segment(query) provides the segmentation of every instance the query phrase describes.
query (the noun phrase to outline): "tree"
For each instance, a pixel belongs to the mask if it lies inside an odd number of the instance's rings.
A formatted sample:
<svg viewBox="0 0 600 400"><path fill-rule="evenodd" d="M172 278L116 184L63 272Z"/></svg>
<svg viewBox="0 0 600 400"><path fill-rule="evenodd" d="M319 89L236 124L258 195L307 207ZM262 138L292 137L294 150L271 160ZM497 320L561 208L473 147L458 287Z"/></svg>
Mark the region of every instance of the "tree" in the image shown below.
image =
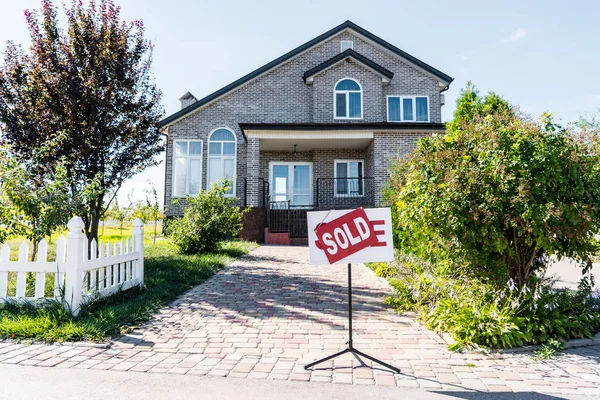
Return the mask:
<svg viewBox="0 0 600 400"><path fill-rule="evenodd" d="M65 227L70 216L69 211L71 204L68 195L66 169L60 164L55 171L39 175L33 174L27 167L27 163L19 163L13 155L10 147L1 147L0 152L0 224L4 233L0 232L0 239L4 240L8 234L15 235L23 235L34 244L30 260L35 260L39 243L43 238L52 234L60 227Z"/></svg>
<svg viewBox="0 0 600 400"><path fill-rule="evenodd" d="M592 234L600 231L600 157L598 153L598 137L582 131L570 131L554 123L549 115L544 115L539 123L532 121L496 94L480 96L470 84L458 99L454 120L448 124L447 135L421 139L414 155L406 164L407 173L395 198L400 244L427 258L450 261L448 272L465 274L501 284L512 278L518 286L526 284L537 268L543 268L549 255L575 258L587 263L599 247Z"/></svg>
<svg viewBox="0 0 600 400"><path fill-rule="evenodd" d="M156 239L158 227L158 221L163 221L165 214L158 201L158 194L155 187L152 184L152 182L148 181L150 188L146 190L146 203L144 206L146 219L143 219L144 223L151 221L154 223L154 237L151 243L156 243Z"/></svg>
<svg viewBox="0 0 600 400"><path fill-rule="evenodd" d="M130 207L123 207L119 205L118 199L115 199L110 209L109 214L111 218L115 221L119 222L120 231L120 235L122 235L124 222L130 217L131 209Z"/></svg>
<svg viewBox="0 0 600 400"><path fill-rule="evenodd" d="M59 29L57 9L50 0L43 0L41 11L25 12L32 44L28 52L10 41L0 70L0 128L4 133L4 140L12 145L19 163L30 160L37 149L44 146L48 149L31 168L40 169L54 168L63 160L73 202L73 212L81 216L85 224L85 231L89 239L97 238L99 221L110 206L123 182L146 168L159 163L155 158L163 149L158 123L163 113L160 103L161 94L154 84L150 71L153 45L144 38L144 27L141 21L126 23L119 18L120 9L110 0L90 1L87 8L79 1L73 1L70 8L65 8L67 30Z"/></svg>

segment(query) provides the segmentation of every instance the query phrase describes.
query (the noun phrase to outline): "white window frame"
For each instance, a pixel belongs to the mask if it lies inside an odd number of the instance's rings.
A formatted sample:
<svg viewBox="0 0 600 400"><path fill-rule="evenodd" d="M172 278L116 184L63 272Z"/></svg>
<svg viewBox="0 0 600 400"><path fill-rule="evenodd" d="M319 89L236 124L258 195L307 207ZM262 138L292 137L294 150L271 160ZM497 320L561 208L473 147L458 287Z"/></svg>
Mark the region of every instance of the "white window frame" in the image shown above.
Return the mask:
<svg viewBox="0 0 600 400"><path fill-rule="evenodd" d="M353 49L353 40L341 40L340 43L340 52L342 52L348 49ZM344 49L344 45L346 44L348 46L347 49ZM349 42L349 47L348 45Z"/></svg>
<svg viewBox="0 0 600 400"><path fill-rule="evenodd" d="M429 96L425 95L408 95L410 96L402 95L386 95L387 120L389 122L414 122L419 123L430 122L431 120L430 114L431 110L430 104L430 100ZM416 121L416 98L427 98L427 121ZM389 98L400 98L400 121L391 121L390 119ZM403 99L412 99L413 119L409 120L404 119Z"/></svg>
<svg viewBox="0 0 600 400"><path fill-rule="evenodd" d="M313 162L289 162L269 161L269 194L272 199L275 193L275 187L273 179L273 165L286 165L289 167L288 172L288 201L290 201L290 206L294 206L298 207L298 205L292 204L293 192L294 186L293 165L305 165L309 166L309 182L311 205L299 205L302 207L313 207L315 199L314 200L313 185Z"/></svg>
<svg viewBox="0 0 600 400"><path fill-rule="evenodd" d="M364 95L362 86L359 81L353 78L349 77L345 77L337 81L334 86L333 95L333 116L335 120L363 120L363 109ZM356 93L360 93L361 105L361 112L360 117L349 117L349 93ZM337 104L337 94L345 94L346 102L346 115L341 117L336 116ZM343 80L351 80L357 83L359 87L359 91L353 90L336 90L337 85Z"/></svg>
<svg viewBox="0 0 600 400"><path fill-rule="evenodd" d="M187 139L178 139L173 141L172 152L172 175L171 183L172 189L171 193L173 198L184 198L189 195L190 176L189 169L191 163L188 161L191 159L196 159L200 160L200 192L203 187L203 175L202 171L203 165L203 140ZM175 194L175 178L176 180L175 171L175 167L176 159L184 156L176 156L176 144L179 142L185 142L189 145L187 146L186 165L186 169L187 167L186 176L185 189L184 194L181 195ZM200 143L200 155L189 156L190 143Z"/></svg>
<svg viewBox="0 0 600 400"><path fill-rule="evenodd" d="M354 159L350 160L344 159L335 159L334 162L334 197L342 197L346 198L351 197L353 198L364 197L365 187L365 161L362 159ZM350 170L350 166L349 166L351 162L360 162L362 166L362 182L363 193L359 194L353 195L348 192L348 194L338 194L337 187L337 163L343 163L347 165L347 173L349 174ZM345 179L361 179L361 178L356 178L348 177Z"/></svg>
<svg viewBox="0 0 600 400"><path fill-rule="evenodd" d="M219 158L221 161L221 168L224 172L224 159L233 159L234 163L233 168L234 173L232 177L232 188L233 190L231 194L225 194L225 197L236 197L237 169L237 136L233 130L229 128L224 126L225 127L218 127L214 129L209 133L207 143L208 143L207 150L207 190L209 189L210 181L210 158ZM225 129L232 133L234 140L232 141L215 141L213 142L226 143L234 143L234 156L227 156L223 155L223 145L221 148L221 156L210 156L210 146L212 134L221 129Z"/></svg>

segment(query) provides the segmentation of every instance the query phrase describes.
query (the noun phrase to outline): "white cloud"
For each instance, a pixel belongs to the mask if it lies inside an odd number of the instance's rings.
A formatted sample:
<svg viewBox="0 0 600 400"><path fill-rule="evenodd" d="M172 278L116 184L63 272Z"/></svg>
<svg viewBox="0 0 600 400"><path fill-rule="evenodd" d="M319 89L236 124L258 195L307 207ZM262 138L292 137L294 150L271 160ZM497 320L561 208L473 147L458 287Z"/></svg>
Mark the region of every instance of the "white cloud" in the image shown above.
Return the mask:
<svg viewBox="0 0 600 400"><path fill-rule="evenodd" d="M503 42L517 42L523 39L527 36L528 32L528 30L523 28L519 28L513 32L508 36L502 39Z"/></svg>

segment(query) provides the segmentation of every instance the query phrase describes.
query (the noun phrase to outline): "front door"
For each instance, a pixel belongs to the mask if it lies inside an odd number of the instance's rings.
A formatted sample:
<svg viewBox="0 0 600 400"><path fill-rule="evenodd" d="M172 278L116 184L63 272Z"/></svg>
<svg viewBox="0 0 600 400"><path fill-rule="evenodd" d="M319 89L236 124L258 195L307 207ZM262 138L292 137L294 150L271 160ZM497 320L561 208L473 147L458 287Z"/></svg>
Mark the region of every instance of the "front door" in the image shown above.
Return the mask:
<svg viewBox="0 0 600 400"><path fill-rule="evenodd" d="M312 207L313 203L312 188L312 163L308 162L270 162L270 176L271 200L273 208L287 208L287 204L299 208L305 208Z"/></svg>

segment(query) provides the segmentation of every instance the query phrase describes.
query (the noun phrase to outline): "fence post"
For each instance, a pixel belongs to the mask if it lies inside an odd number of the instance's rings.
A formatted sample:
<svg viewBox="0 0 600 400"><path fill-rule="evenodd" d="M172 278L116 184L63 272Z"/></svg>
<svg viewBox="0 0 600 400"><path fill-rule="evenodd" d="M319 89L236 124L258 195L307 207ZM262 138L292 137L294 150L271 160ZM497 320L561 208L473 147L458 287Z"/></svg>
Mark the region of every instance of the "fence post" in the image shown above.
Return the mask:
<svg viewBox="0 0 600 400"><path fill-rule="evenodd" d="M85 251L87 254L87 249L84 249L86 237L82 231L84 227L84 223L80 217L74 216L68 223L69 232L67 235L67 254L65 266L66 283L65 284L65 300L67 309L72 315L77 316L80 310L82 299L82 267Z"/></svg>
<svg viewBox="0 0 600 400"><path fill-rule="evenodd" d="M144 225L142 221L137 217L133 222L133 250L138 252L139 258L136 263L136 276L139 277L139 286L143 286L144 278L144 233L143 229Z"/></svg>

